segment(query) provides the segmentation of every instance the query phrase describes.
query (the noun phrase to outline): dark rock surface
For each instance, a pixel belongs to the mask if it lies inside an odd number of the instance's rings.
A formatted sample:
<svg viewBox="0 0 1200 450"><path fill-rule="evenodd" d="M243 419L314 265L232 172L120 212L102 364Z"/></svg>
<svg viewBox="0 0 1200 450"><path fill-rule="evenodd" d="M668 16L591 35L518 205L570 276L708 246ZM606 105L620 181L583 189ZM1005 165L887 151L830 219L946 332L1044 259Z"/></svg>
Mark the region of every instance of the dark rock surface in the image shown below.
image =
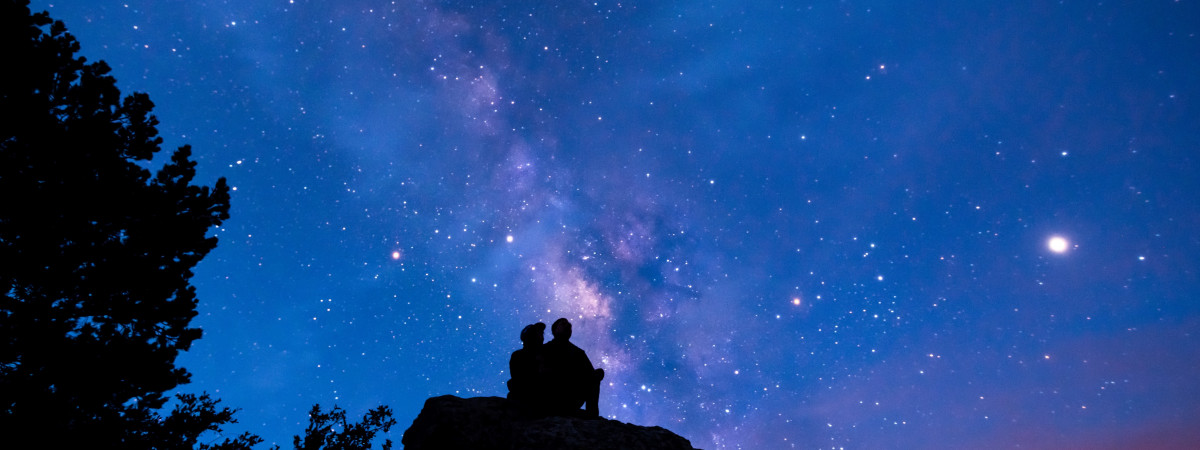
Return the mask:
<svg viewBox="0 0 1200 450"><path fill-rule="evenodd" d="M528 418L502 397L487 397L462 398L447 395L428 399L419 415L403 435L402 442L406 450L446 449L508 450L513 449L554 449L558 450L581 449L693 449L689 441L661 427L644 427L601 418L557 417Z"/></svg>

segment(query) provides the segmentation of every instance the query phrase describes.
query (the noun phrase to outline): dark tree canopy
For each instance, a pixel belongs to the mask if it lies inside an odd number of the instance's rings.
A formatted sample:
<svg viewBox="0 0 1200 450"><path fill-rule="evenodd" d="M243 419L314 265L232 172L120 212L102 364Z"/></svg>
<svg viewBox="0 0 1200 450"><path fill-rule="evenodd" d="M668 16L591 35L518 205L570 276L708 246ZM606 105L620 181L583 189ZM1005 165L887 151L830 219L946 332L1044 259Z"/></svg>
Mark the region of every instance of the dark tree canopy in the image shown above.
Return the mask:
<svg viewBox="0 0 1200 450"><path fill-rule="evenodd" d="M190 282L193 267L218 243L207 232L228 218L229 190L223 177L213 187L192 185L196 166L188 146L179 147L164 164L153 160L161 144L148 95L137 93L122 98L105 62L90 63L76 55L80 46L60 22L51 20L47 13L31 14L27 0L0 0L0 74L0 282L0 431L9 443L22 435L47 448L169 449L227 450L251 448L263 440L248 432L232 438L220 436L224 424L235 423L234 411L207 395L179 394L170 412L164 415L165 393L189 381L189 373L174 362L202 333L188 324L196 314L197 300ZM396 424L387 406L369 411L359 423L347 423L344 410L336 407L327 414L314 405L304 438L296 437L297 449L369 449L374 436Z"/></svg>
<svg viewBox="0 0 1200 450"><path fill-rule="evenodd" d="M31 14L27 0L0 0L0 43L3 65L0 87L0 297L0 430L25 434L37 431L56 439L54 447L76 447L57 440L79 438L86 448L119 448L163 434L151 428L170 422L155 413L166 402L163 394L188 381L190 373L175 364L176 356L202 334L188 324L196 314L197 299L189 280L194 266L218 243L207 231L228 218L229 194L223 177L213 187L192 185L196 165L187 146L177 149L166 163L151 163L161 144L148 95L137 93L122 98L105 62L90 63L75 54L80 46L60 22L52 21L46 13ZM215 401L191 398L194 415L209 421L200 427L232 421L214 408ZM147 168L161 166L154 174Z"/></svg>
<svg viewBox="0 0 1200 450"><path fill-rule="evenodd" d="M322 412L319 404L314 406L309 414L309 425L303 438L294 436L293 445L296 450L371 450L376 434L387 433L396 422L389 407L380 406L367 412L360 422L353 423L347 422L345 410L335 406L328 412ZM392 449L393 442L386 438L381 446L383 450Z"/></svg>

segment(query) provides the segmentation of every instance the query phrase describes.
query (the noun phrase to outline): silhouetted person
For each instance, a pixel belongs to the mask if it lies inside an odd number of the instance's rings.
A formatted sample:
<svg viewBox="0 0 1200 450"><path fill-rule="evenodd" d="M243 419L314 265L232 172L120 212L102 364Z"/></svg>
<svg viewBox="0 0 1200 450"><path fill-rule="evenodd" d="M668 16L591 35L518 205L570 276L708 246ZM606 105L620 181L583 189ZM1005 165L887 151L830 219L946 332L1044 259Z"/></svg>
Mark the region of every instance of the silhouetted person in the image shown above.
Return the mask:
<svg viewBox="0 0 1200 450"><path fill-rule="evenodd" d="M573 415L584 404L589 415L598 416L598 400L600 383L604 376L603 369L595 369L584 351L568 341L572 334L572 326L566 318L560 318L552 324L553 339L541 347L546 371L547 399L551 413L559 415Z"/></svg>
<svg viewBox="0 0 1200 450"><path fill-rule="evenodd" d="M524 327L519 336L524 347L513 352L510 359L510 370L511 378L507 383L509 390L508 399L514 402L524 411L540 415L546 413L545 372L542 353L545 327L544 323L539 322Z"/></svg>

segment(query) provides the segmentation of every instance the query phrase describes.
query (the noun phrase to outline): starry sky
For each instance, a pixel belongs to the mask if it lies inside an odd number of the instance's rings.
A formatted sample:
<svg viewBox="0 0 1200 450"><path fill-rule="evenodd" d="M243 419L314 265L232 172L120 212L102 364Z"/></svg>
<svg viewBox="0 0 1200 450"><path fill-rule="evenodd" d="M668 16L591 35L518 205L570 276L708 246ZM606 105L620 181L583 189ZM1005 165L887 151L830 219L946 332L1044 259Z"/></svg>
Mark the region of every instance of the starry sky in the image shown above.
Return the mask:
<svg viewBox="0 0 1200 450"><path fill-rule="evenodd" d="M504 396L508 360L524 324L570 317L577 342L606 373L600 412L619 421L670 428L700 448L1189 448L1200 442L1200 238L1200 163L1200 1L1186 0L1092 1L611 1L517 2L389 0L37 1L30 6L65 22L90 60L107 60L123 91L151 94L167 149L191 143L204 184L225 176L234 188L230 220L213 232L221 243L195 270L202 338L177 361L195 375L182 392L208 391L241 411L228 436L249 430L282 445L304 429L311 404L340 405L356 416L381 403L394 407L399 436L431 395Z"/></svg>

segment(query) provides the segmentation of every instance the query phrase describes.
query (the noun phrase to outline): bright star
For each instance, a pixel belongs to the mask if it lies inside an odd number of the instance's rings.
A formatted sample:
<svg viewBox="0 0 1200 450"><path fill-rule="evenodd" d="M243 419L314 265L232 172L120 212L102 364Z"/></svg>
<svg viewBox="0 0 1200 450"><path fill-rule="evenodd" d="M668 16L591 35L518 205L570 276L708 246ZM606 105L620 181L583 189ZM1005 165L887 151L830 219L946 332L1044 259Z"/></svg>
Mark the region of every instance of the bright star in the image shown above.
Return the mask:
<svg viewBox="0 0 1200 450"><path fill-rule="evenodd" d="M1069 246L1069 242L1064 238L1060 236L1054 236L1049 239L1047 244L1049 249L1053 252L1058 253L1062 253L1066 252Z"/></svg>

